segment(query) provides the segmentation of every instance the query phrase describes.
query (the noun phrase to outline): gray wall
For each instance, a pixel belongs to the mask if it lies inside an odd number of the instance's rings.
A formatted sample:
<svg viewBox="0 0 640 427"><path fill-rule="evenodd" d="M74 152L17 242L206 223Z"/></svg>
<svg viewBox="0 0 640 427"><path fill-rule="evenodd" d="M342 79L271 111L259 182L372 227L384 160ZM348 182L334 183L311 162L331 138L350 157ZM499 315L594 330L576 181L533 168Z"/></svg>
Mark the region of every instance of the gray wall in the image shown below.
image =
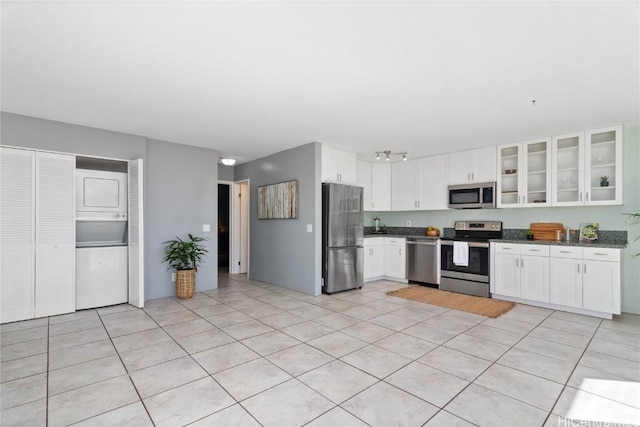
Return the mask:
<svg viewBox="0 0 640 427"><path fill-rule="evenodd" d="M253 161L236 166L234 174L235 181L250 180L250 237L249 276L253 279L279 285L312 295L319 295L321 291L321 208L320 143L311 143ZM297 219L257 220L257 186L298 179L299 203L299 215ZM314 229L310 234L306 231L307 224L311 224Z"/></svg>
<svg viewBox="0 0 640 427"><path fill-rule="evenodd" d="M234 180L234 167L232 166L227 166L219 164L218 167L218 180L224 181L228 181L233 182Z"/></svg>
<svg viewBox="0 0 640 427"><path fill-rule="evenodd" d="M145 294L147 300L175 295L175 289L165 265L161 263L163 241L190 233L205 236L202 232L202 224L211 224L210 240L207 245L210 252L197 277L197 287L198 291L217 288L217 203L218 151L160 141L148 140L144 137L12 114L3 112L0 117L2 144L4 145L126 160L140 158L144 159L145 177L144 187L145 219Z"/></svg>
<svg viewBox="0 0 640 427"><path fill-rule="evenodd" d="M201 291L217 288L217 171L218 152L213 150L149 139L147 149L148 162L145 177L148 184L145 190L146 249L145 254L147 290L147 298L151 299L174 295L174 283L170 281L172 271L168 271L166 265L161 262L163 255L162 242L176 237L187 238L187 234L208 238L206 245L209 252L198 270L196 281L196 290ZM210 224L211 232L202 232L202 224Z"/></svg>
<svg viewBox="0 0 640 427"><path fill-rule="evenodd" d="M625 213L640 212L640 126L625 128L624 143L624 206L578 207L563 207L484 210L457 210L401 212L365 212L365 225L374 226L373 217L378 216L382 219L381 223L390 226L406 226L406 221L410 219L413 227L425 227L431 225L439 227L452 227L456 220L478 219L483 220L502 220L505 228L529 228L530 223L542 221L560 222L575 229L582 222L598 222L603 230L627 230L631 245L623 252L622 291L622 308L624 312L640 313L640 257L632 256L640 251L640 241L633 242L635 238L640 235L640 224L633 226Z"/></svg>

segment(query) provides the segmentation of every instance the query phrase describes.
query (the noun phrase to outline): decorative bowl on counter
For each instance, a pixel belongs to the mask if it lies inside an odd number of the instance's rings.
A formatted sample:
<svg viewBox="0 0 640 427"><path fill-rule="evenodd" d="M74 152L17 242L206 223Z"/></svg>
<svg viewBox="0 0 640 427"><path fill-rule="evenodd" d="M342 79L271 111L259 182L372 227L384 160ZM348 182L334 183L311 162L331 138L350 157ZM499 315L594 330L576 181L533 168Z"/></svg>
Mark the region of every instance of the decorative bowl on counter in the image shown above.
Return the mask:
<svg viewBox="0 0 640 427"><path fill-rule="evenodd" d="M429 226L431 227L429 227L427 228L426 233L427 236L436 237L438 237L440 233L440 231L438 228Z"/></svg>

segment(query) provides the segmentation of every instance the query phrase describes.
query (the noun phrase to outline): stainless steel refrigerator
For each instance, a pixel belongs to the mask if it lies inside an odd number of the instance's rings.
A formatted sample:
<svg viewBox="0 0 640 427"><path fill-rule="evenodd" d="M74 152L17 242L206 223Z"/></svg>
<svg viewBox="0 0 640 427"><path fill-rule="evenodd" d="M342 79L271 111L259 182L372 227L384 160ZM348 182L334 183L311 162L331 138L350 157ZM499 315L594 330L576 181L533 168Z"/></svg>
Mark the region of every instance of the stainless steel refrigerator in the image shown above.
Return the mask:
<svg viewBox="0 0 640 427"><path fill-rule="evenodd" d="M363 259L364 255L363 242L363 189L359 187L332 183L322 183L323 232L323 293L332 293L355 288L361 288L363 284Z"/></svg>

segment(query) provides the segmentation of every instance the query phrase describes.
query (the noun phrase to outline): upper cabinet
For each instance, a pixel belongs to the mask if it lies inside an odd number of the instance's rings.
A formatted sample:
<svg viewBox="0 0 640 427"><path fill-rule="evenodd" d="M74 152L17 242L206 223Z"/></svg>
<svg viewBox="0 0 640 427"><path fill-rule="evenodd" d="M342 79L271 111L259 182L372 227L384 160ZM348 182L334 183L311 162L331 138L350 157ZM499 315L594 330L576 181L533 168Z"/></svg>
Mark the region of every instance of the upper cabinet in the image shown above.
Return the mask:
<svg viewBox="0 0 640 427"><path fill-rule="evenodd" d="M479 149L466 151L449 154L449 184L455 184L478 183L496 181L496 146Z"/></svg>
<svg viewBox="0 0 640 427"><path fill-rule="evenodd" d="M420 187L421 177L419 164L419 160L402 161L391 164L391 205L393 211L397 211L420 210Z"/></svg>
<svg viewBox="0 0 640 427"><path fill-rule="evenodd" d="M363 205L365 211L389 211L391 207L391 166L388 162L371 164L363 161L357 161L357 170L356 185L363 187Z"/></svg>
<svg viewBox="0 0 640 427"><path fill-rule="evenodd" d="M551 139L541 139L532 141L498 146L497 152L498 172L497 189L498 197L497 204L498 208L516 207L551 206Z"/></svg>
<svg viewBox="0 0 640 427"><path fill-rule="evenodd" d="M323 182L335 182L347 184L356 184L356 154L336 149L322 145L321 150L321 172Z"/></svg>
<svg viewBox="0 0 640 427"><path fill-rule="evenodd" d="M559 136L553 138L552 171L552 193L554 206L607 205L622 204L623 161L622 126L613 127Z"/></svg>
<svg viewBox="0 0 640 427"><path fill-rule="evenodd" d="M449 156L445 155L436 156L392 164L392 192L392 210L437 210L448 209L447 171Z"/></svg>

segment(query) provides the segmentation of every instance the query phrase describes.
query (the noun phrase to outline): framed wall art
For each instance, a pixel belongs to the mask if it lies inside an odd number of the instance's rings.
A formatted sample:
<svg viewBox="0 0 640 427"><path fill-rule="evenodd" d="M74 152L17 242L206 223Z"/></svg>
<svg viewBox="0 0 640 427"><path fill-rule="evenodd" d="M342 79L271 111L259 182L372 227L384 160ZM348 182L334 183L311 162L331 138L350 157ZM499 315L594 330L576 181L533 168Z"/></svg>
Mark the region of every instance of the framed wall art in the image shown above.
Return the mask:
<svg viewBox="0 0 640 427"><path fill-rule="evenodd" d="M258 219L298 219L298 180L290 181L262 186L258 186Z"/></svg>

